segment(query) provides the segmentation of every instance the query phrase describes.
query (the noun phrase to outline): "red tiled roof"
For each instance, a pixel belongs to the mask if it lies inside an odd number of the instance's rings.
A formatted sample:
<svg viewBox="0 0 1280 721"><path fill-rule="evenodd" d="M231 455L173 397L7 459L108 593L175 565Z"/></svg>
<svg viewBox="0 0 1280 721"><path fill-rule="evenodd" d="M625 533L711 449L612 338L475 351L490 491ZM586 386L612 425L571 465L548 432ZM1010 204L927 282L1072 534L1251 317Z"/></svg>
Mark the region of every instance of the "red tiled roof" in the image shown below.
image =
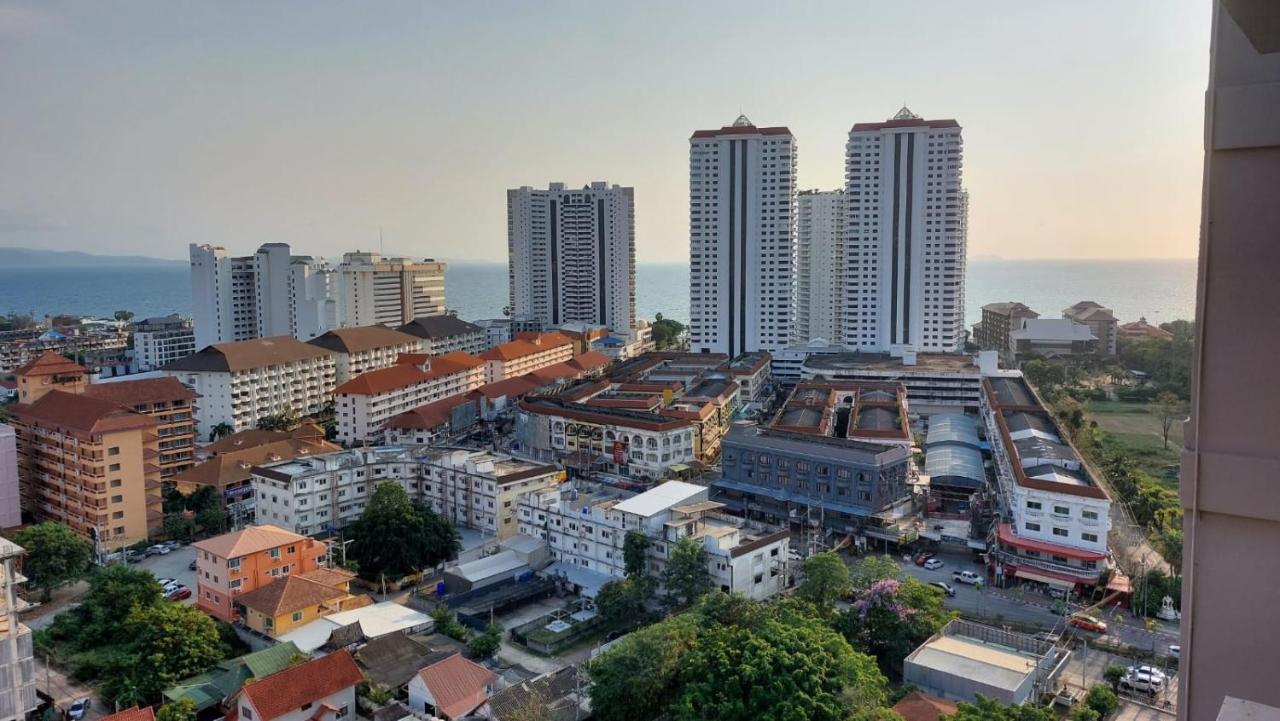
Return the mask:
<svg viewBox="0 0 1280 721"><path fill-rule="evenodd" d="M425 356L422 362L430 364L426 371L420 368L418 363L406 363L402 360L409 354L402 354L396 365L362 374L335 389L335 394L359 395L376 395L474 369L485 363L480 359L462 352L457 352L435 356Z"/></svg>
<svg viewBox="0 0 1280 721"><path fill-rule="evenodd" d="M87 433L103 433L152 427L160 425L158 420L150 416L138 413L108 401L57 390L52 390L30 404L20 404L12 407L13 415L26 421Z"/></svg>
<svg viewBox="0 0 1280 721"><path fill-rule="evenodd" d="M471 398L465 395L456 395L423 405L392 417L387 420L383 427L388 428L414 429L431 430L447 422L453 409L465 403L471 402Z"/></svg>
<svg viewBox="0 0 1280 721"><path fill-rule="evenodd" d="M613 361L609 357L602 353L595 351L589 351L575 357L569 361L567 363L585 372L599 368L607 367Z"/></svg>
<svg viewBox="0 0 1280 721"><path fill-rule="evenodd" d="M715 137L729 135L791 135L791 131L786 126L774 127L736 126L726 126L716 130L696 130L690 139Z"/></svg>
<svg viewBox="0 0 1280 721"><path fill-rule="evenodd" d="M43 376L67 373L72 374L84 374L86 369L52 350L48 350L14 371L14 375L25 376Z"/></svg>
<svg viewBox="0 0 1280 721"><path fill-rule="evenodd" d="M308 538L273 525L259 525L196 542L192 547L221 558L237 558L250 554L308 540Z"/></svg>
<svg viewBox="0 0 1280 721"><path fill-rule="evenodd" d="M139 708L137 706L102 717L99 721L155 721L155 713L152 707Z"/></svg>
<svg viewBox="0 0 1280 721"><path fill-rule="evenodd" d="M265 585L236 597L235 601L246 608L254 610L272 618L324 604L328 602L340 599L348 595L346 590L321 581L305 578L301 575L289 575L277 579Z"/></svg>
<svg viewBox="0 0 1280 721"><path fill-rule="evenodd" d="M83 390L82 395L112 402L125 407L131 407L139 404L179 400L192 400L198 396L175 377L146 379L90 384Z"/></svg>
<svg viewBox="0 0 1280 721"><path fill-rule="evenodd" d="M480 706L487 700L497 676L491 671L455 653L447 658L420 670L418 676L430 691L438 711L447 718L454 719L464 716Z"/></svg>
<svg viewBox="0 0 1280 721"><path fill-rule="evenodd" d="M960 127L957 121L952 119L926 120L915 118L900 119L877 123L857 123L852 127L852 131L859 131L913 127L948 128L956 128Z"/></svg>
<svg viewBox="0 0 1280 721"><path fill-rule="evenodd" d="M244 687L242 693L252 705L259 717L254 721L270 721L342 690L356 685L363 677L350 652L342 650L265 677Z"/></svg>
<svg viewBox="0 0 1280 721"><path fill-rule="evenodd" d="M574 345L573 339L561 333L552 333L536 334L529 332L519 333L517 339L491 348L479 357L486 360L510 360L535 354L566 345Z"/></svg>
<svg viewBox="0 0 1280 721"><path fill-rule="evenodd" d="M524 377L544 383L550 383L568 379L572 379L577 378L581 370L568 362L561 362L534 370L524 375Z"/></svg>
<svg viewBox="0 0 1280 721"><path fill-rule="evenodd" d="M542 384L535 378L530 378L528 374L486 384L474 390L471 394L478 394L488 399L495 399L503 396L512 397L520 397L538 388Z"/></svg>

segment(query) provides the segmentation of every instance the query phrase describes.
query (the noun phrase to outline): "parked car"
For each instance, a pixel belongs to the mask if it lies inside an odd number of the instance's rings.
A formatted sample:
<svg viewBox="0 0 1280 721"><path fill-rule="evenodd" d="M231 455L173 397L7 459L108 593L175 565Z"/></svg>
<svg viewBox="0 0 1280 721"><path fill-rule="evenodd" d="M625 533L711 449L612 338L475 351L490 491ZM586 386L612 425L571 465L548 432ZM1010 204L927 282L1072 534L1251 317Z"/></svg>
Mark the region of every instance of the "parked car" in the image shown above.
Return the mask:
<svg viewBox="0 0 1280 721"><path fill-rule="evenodd" d="M157 545L163 546L171 550L173 550L181 547L182 544L178 541L174 540L165 541Z"/></svg>
<svg viewBox="0 0 1280 721"><path fill-rule="evenodd" d="M970 585L975 585L982 582L982 576L968 570L958 570L953 573L953 580Z"/></svg>
<svg viewBox="0 0 1280 721"><path fill-rule="evenodd" d="M175 601L183 600L191 597L192 593L191 589L183 585L178 585L166 591L165 596L168 600Z"/></svg>
<svg viewBox="0 0 1280 721"><path fill-rule="evenodd" d="M1130 670L1119 681L1119 688L1123 690L1144 692L1153 695L1159 693L1163 687L1163 681L1151 675Z"/></svg>
<svg viewBox="0 0 1280 721"><path fill-rule="evenodd" d="M951 585L941 581L934 581L929 584L940 589L941 589L946 596L953 597L956 595L956 590Z"/></svg>
<svg viewBox="0 0 1280 721"><path fill-rule="evenodd" d="M147 555L144 551L126 550L124 553L125 560L129 563L137 563L144 559Z"/></svg>
<svg viewBox="0 0 1280 721"><path fill-rule="evenodd" d="M915 566L923 566L929 560L933 558L935 554L927 552L921 552L916 555L914 559Z"/></svg>
<svg viewBox="0 0 1280 721"><path fill-rule="evenodd" d="M148 555L166 555L171 552L171 547L161 544L157 544L147 548Z"/></svg>
<svg viewBox="0 0 1280 721"><path fill-rule="evenodd" d="M84 718L91 705L91 698L85 697L74 701L68 709L68 717L74 721L79 721Z"/></svg>
<svg viewBox="0 0 1280 721"><path fill-rule="evenodd" d="M174 585L177 583L176 579L164 577L165 578L157 578L157 582L163 587Z"/></svg>
<svg viewBox="0 0 1280 721"><path fill-rule="evenodd" d="M926 561L923 566L927 570L935 570L944 567L944 562L936 558L933 558Z"/></svg>
<svg viewBox="0 0 1280 721"><path fill-rule="evenodd" d="M1103 634L1107 633L1107 624L1101 620L1095 617L1083 614L1074 614L1069 619L1069 623L1078 628Z"/></svg>
<svg viewBox="0 0 1280 721"><path fill-rule="evenodd" d="M1141 666L1132 666L1127 669L1127 673L1138 674L1144 674L1152 677L1163 683L1167 681L1167 675L1161 670L1151 666L1143 665Z"/></svg>
<svg viewBox="0 0 1280 721"><path fill-rule="evenodd" d="M1176 644L1172 644L1168 646L1168 655L1175 659L1180 659L1180 645Z"/></svg>

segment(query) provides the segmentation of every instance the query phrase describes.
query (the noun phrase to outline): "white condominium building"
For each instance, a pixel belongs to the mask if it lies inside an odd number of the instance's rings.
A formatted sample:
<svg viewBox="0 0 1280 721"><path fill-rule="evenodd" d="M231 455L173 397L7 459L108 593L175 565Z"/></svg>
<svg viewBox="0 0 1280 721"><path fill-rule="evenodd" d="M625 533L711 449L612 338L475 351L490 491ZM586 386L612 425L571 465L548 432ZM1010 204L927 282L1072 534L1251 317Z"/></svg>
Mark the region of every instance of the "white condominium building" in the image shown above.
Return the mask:
<svg viewBox="0 0 1280 721"><path fill-rule="evenodd" d="M736 356L749 351L782 349L789 344L794 313L796 170L796 141L786 127L757 127L742 115L730 127L696 131L690 139L690 344L694 352L717 352Z"/></svg>
<svg viewBox="0 0 1280 721"><path fill-rule="evenodd" d="M324 262L307 256L292 256L288 244L270 243L261 246L253 256L233 257L222 247L193 244L189 245L196 347L255 338L288 335L302 339L313 337L338 325L337 307L331 288L332 272Z"/></svg>
<svg viewBox="0 0 1280 721"><path fill-rule="evenodd" d="M861 350L899 355L921 352L956 352L963 344L966 254L967 196L962 184L963 150L960 125L954 120L924 120L904 107L887 122L854 124L846 148L846 229L843 311L844 345Z"/></svg>
<svg viewBox="0 0 1280 721"><path fill-rule="evenodd" d="M362 374L335 388L335 399L339 440L348 444L369 440L379 434L385 422L392 417L428 403L469 392L485 384L485 361L464 353L456 352L437 356L403 358L400 364Z"/></svg>
<svg viewBox="0 0 1280 721"><path fill-rule="evenodd" d="M309 344L333 353L336 366L336 383L343 384L363 374L396 365L401 354L417 354L423 351L420 339L384 326L374 325L335 329L308 341Z"/></svg>
<svg viewBox="0 0 1280 721"><path fill-rule="evenodd" d="M504 538L516 534L516 497L561 483L562 471L554 466L531 463L500 454L464 449L434 449L425 454L396 447L373 447L305 457L255 467L252 471L256 522L273 524L306 536L341 528L357 521L379 484L390 481L401 485L412 499L422 502L453 523Z"/></svg>
<svg viewBox="0 0 1280 721"><path fill-rule="evenodd" d="M291 412L303 416L320 412L331 398L337 380L334 353L287 336L210 345L191 355L173 362L160 369L195 391L200 398L196 413L198 436L207 438L213 427L225 422L235 431L253 428L261 417Z"/></svg>
<svg viewBox="0 0 1280 721"><path fill-rule="evenodd" d="M578 189L566 188L565 183L551 183L546 191L526 186L508 191L509 296L512 317L546 329L565 323L580 322L624 332L635 326L635 237L633 188L596 182Z"/></svg>
<svg viewBox="0 0 1280 721"><path fill-rule="evenodd" d="M842 334L841 320L844 259L844 230L843 191L813 191L801 191L798 197L796 320L793 336L795 342L804 343L817 338L839 343Z"/></svg>
<svg viewBox="0 0 1280 721"><path fill-rule="evenodd" d="M134 359L139 372L152 371L170 362L191 354L196 350L193 322L175 315L148 318L134 324L132 330Z"/></svg>
<svg viewBox="0 0 1280 721"><path fill-rule="evenodd" d="M355 252L344 254L342 263L338 266L334 292L340 303L338 317L342 326L384 325L399 326L418 318L445 314L445 274L448 264L428 259L419 262L404 258L384 258L375 252Z"/></svg>

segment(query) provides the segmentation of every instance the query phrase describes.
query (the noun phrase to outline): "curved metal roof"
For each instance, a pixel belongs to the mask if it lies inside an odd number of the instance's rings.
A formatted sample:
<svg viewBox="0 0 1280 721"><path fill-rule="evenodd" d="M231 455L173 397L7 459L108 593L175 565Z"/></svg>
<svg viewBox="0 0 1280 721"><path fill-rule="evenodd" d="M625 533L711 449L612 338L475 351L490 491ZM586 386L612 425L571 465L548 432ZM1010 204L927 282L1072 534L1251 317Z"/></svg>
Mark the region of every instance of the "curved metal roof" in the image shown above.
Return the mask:
<svg viewBox="0 0 1280 721"><path fill-rule="evenodd" d="M962 413L938 413L929 416L927 435L925 441L926 448L931 448L936 445L950 443L965 445L976 449L980 447L976 423L973 418Z"/></svg>
<svg viewBox="0 0 1280 721"><path fill-rule="evenodd" d="M932 482L948 485L959 485L978 487L985 483L986 477L981 454L977 449L958 443L943 443L927 447L925 462L926 472L930 477Z"/></svg>

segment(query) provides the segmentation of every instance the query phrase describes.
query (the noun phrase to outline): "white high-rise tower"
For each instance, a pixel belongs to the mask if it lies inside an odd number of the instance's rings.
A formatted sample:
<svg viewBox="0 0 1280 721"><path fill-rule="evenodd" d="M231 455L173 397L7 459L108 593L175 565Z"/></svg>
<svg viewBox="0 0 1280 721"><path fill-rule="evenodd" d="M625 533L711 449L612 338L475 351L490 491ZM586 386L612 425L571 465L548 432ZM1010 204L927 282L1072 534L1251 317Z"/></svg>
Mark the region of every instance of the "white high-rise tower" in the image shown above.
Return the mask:
<svg viewBox="0 0 1280 721"><path fill-rule="evenodd" d="M843 293L843 344L860 350L888 352L897 355L914 352L955 352L963 345L968 196L962 185L963 149L960 125L954 120L923 120L905 107L887 122L854 124L846 148L845 236L845 283Z"/></svg>
<svg viewBox="0 0 1280 721"><path fill-rule="evenodd" d="M833 343L841 343L843 336L841 320L843 305L842 290L845 282L841 276L844 266L844 191L801 191L798 196L796 315L793 338L797 343L823 339Z"/></svg>
<svg viewBox="0 0 1280 721"><path fill-rule="evenodd" d="M566 188L565 183L551 183L546 191L526 186L508 191L509 294L511 317L518 323L543 328L568 323L585 323L625 333L635 326L635 261L634 188L594 182L579 189Z"/></svg>
<svg viewBox="0 0 1280 721"><path fill-rule="evenodd" d="M786 127L757 127L742 115L732 125L715 130L697 130L690 139L690 340L694 351L727 353L732 356L755 350L779 350L789 345L794 314L794 288L796 215L796 141Z"/></svg>

